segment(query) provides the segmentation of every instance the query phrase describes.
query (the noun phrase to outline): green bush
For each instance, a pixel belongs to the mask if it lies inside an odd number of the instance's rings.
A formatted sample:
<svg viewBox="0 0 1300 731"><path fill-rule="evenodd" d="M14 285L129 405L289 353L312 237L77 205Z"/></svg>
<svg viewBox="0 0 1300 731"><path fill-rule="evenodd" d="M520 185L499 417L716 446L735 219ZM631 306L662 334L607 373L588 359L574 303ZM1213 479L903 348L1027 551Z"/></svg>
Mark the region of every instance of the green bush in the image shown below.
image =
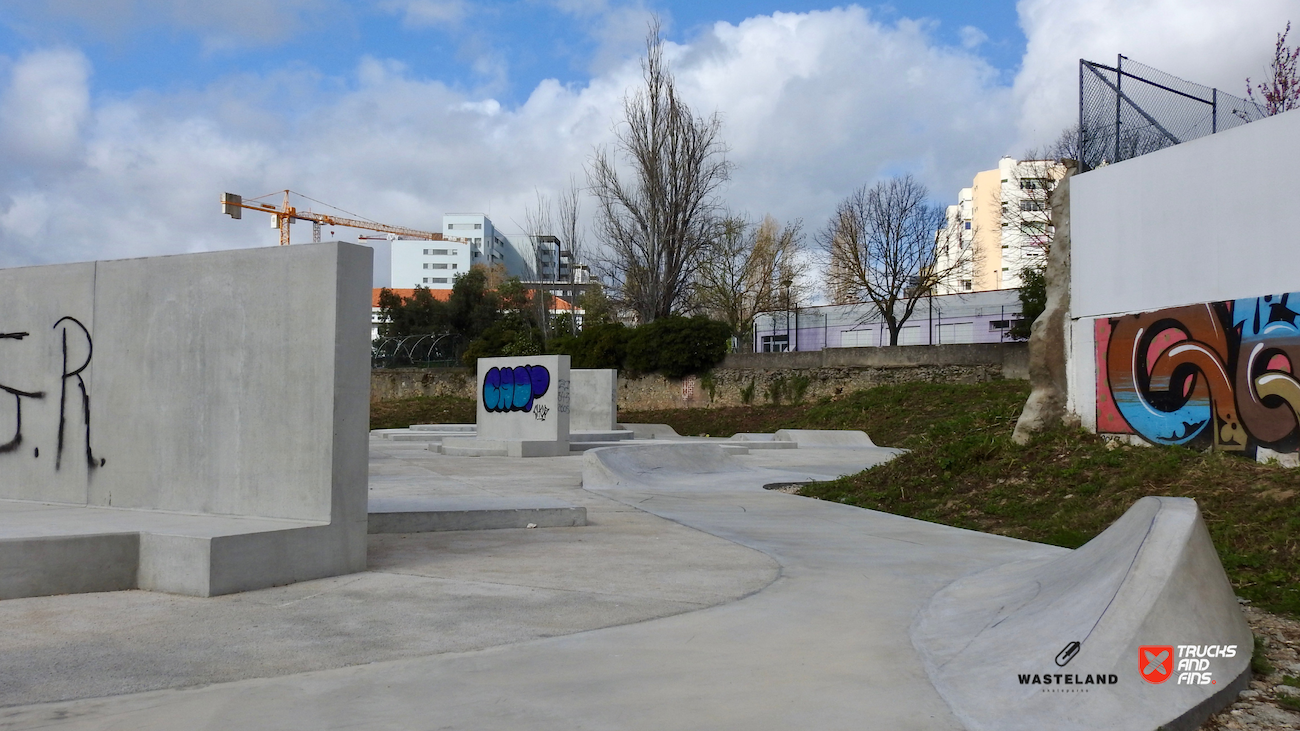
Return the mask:
<svg viewBox="0 0 1300 731"><path fill-rule="evenodd" d="M632 330L620 323L587 325L577 336L561 336L552 339L550 349L553 353L570 355L572 368L623 369L627 350L627 346Z"/></svg>
<svg viewBox="0 0 1300 731"><path fill-rule="evenodd" d="M730 329L726 324L703 317L689 318L675 316L659 319L635 329L628 342L625 366L633 372L644 373L658 372L670 379L707 371L722 361L727 354Z"/></svg>

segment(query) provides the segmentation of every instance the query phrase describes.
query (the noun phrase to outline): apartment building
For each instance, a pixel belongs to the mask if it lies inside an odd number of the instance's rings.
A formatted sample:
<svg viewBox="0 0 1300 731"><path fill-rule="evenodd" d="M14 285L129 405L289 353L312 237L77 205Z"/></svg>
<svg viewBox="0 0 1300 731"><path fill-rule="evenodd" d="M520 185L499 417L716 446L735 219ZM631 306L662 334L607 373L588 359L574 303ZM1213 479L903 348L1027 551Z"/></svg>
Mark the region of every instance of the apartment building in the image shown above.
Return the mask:
<svg viewBox="0 0 1300 731"><path fill-rule="evenodd" d="M373 284L374 288L413 289L418 286L434 290L450 290L457 275L478 264L502 267L507 275L526 281L567 282L572 264L571 258L557 237L548 235L504 234L496 228L489 217L480 213L448 213L443 216L442 234L450 240L434 241L395 239L371 242L375 251Z"/></svg>
<svg viewBox="0 0 1300 731"><path fill-rule="evenodd" d="M1021 284L1020 272L1026 267L1042 265L1053 234L1047 196L1064 174L1064 168L1058 162L1043 160L1020 160L1004 156L996 169L976 174L971 187L960 190L957 203L946 208L946 226L937 235L938 254L937 270L949 272L940 281L935 294L950 294L1019 288Z"/></svg>

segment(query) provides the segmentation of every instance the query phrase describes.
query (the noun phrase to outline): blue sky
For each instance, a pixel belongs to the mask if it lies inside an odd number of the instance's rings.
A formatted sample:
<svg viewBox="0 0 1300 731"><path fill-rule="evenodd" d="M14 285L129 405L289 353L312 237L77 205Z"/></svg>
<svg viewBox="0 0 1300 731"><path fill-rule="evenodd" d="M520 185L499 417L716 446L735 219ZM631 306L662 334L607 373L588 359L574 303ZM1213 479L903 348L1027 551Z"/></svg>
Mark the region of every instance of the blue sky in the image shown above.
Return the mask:
<svg viewBox="0 0 1300 731"><path fill-rule="evenodd" d="M593 150L610 143L623 97L640 82L637 60L652 13L663 18L672 66L684 97L701 113L718 112L735 171L722 196L734 211L802 220L809 233L822 229L839 199L883 176L913 172L940 203L954 199L975 173L1054 139L1076 116L1077 59L1111 60L1119 52L1176 75L1243 94L1245 76L1262 74L1275 36L1289 18L1300 22L1300 0L1044 0L829 5L799 0L640 3L617 0L222 0L0 0L0 266L271 245L275 232L253 220L232 221L217 214L216 199L223 190L253 196L287 187L377 220L435 230L444 211L485 211L508 232L524 219L524 208L576 181L581 186Z"/></svg>

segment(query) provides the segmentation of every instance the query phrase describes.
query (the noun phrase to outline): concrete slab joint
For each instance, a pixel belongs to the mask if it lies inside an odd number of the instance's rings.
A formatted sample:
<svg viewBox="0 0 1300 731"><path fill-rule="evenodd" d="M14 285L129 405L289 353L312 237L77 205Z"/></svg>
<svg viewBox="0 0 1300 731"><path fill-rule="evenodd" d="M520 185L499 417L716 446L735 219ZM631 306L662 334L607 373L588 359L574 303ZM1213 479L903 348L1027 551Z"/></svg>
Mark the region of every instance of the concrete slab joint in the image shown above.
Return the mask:
<svg viewBox="0 0 1300 731"><path fill-rule="evenodd" d="M0 459L0 598L134 588L207 596L359 571L365 566L370 248L334 243L0 270L0 386L12 399L0 397L0 424L13 426Z"/></svg>

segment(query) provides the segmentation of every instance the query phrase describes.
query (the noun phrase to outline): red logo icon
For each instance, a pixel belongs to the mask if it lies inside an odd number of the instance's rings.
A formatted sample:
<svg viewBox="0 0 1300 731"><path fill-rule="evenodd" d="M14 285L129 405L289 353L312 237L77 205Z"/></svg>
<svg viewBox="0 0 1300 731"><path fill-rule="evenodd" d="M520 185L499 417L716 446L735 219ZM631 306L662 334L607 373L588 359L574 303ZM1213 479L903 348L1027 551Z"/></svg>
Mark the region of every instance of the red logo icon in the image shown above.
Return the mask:
<svg viewBox="0 0 1300 731"><path fill-rule="evenodd" d="M1174 646L1139 646L1139 667L1142 678L1150 683L1159 684L1168 680L1172 673L1174 665Z"/></svg>

